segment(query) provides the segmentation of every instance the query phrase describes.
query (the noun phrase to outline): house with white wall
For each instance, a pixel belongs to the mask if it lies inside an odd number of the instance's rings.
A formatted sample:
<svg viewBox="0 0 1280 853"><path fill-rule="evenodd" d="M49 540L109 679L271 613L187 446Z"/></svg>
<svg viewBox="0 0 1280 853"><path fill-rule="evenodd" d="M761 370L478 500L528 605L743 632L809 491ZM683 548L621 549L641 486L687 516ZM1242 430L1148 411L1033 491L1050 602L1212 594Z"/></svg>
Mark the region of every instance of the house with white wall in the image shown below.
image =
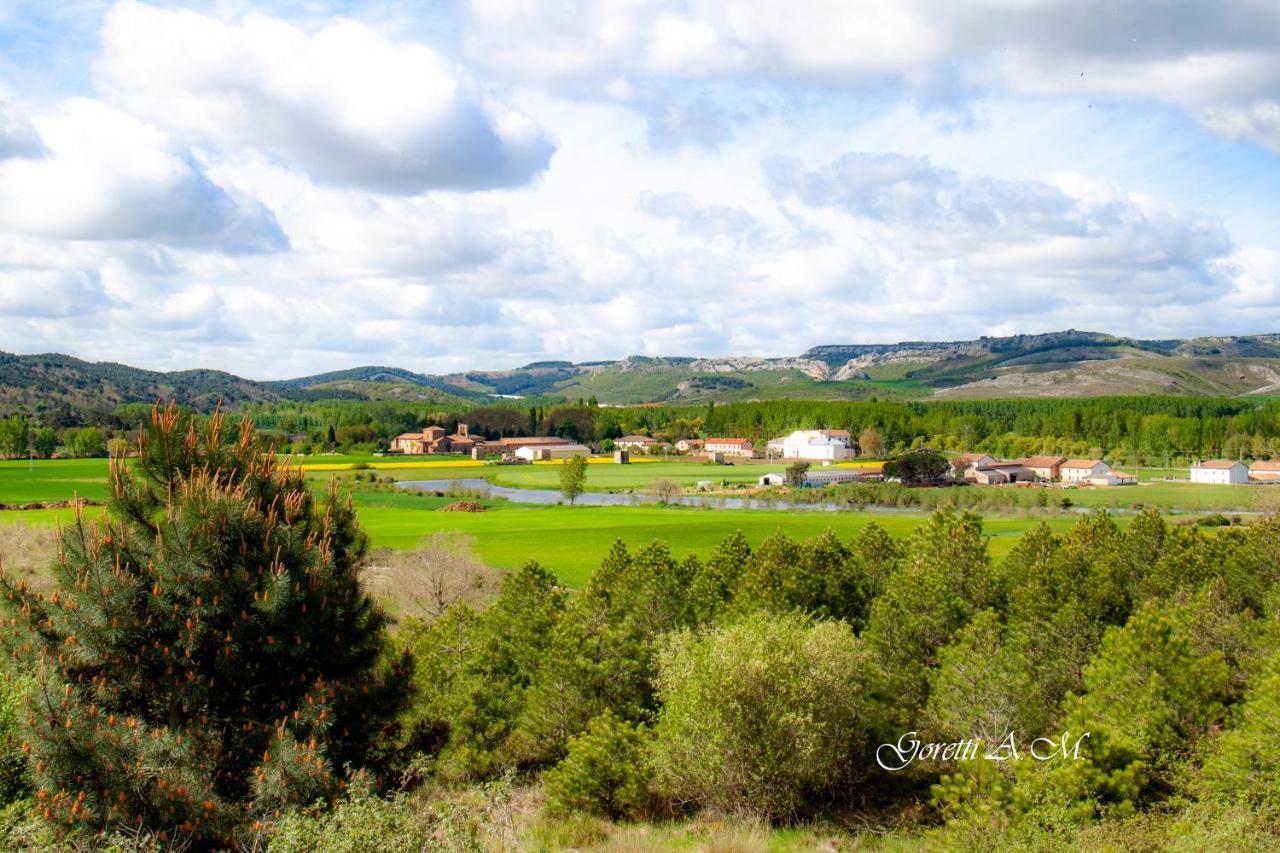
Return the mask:
<svg viewBox="0 0 1280 853"><path fill-rule="evenodd" d="M1196 483L1227 484L1245 484L1249 482L1249 468L1242 462L1235 460L1206 460L1192 466L1190 470L1190 481Z"/></svg>
<svg viewBox="0 0 1280 853"><path fill-rule="evenodd" d="M988 454L968 453L952 457L950 461L952 477L957 479L971 477L974 469L987 467L996 463L996 459Z"/></svg>
<svg viewBox="0 0 1280 853"><path fill-rule="evenodd" d="M704 448L706 453L710 455L719 453L725 456L750 457L753 455L753 445L750 439L731 437L710 437L705 440Z"/></svg>
<svg viewBox="0 0 1280 853"><path fill-rule="evenodd" d="M624 435L614 440L614 444L615 448L646 452L657 444L656 440L650 437L641 435Z"/></svg>
<svg viewBox="0 0 1280 853"><path fill-rule="evenodd" d="M852 458L855 454L850 447L850 434L843 430L797 430L788 435L783 442L783 457L789 459L820 461L834 461Z"/></svg>
<svg viewBox="0 0 1280 853"><path fill-rule="evenodd" d="M1071 459L1062 463L1059 469L1061 481L1065 483L1086 483L1096 478L1102 478L1111 469L1108 463L1100 460Z"/></svg>
<svg viewBox="0 0 1280 853"><path fill-rule="evenodd" d="M531 461L542 461L561 460L578 456L590 457L591 449L581 444L568 444L523 446L517 449L514 455L519 458Z"/></svg>

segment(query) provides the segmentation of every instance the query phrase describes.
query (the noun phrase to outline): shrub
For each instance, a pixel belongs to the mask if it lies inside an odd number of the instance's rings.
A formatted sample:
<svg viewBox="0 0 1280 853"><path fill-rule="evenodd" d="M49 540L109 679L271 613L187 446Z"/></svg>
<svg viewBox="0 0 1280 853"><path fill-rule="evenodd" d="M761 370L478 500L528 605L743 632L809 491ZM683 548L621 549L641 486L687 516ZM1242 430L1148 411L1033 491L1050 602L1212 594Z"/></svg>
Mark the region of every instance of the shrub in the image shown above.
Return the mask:
<svg viewBox="0 0 1280 853"><path fill-rule="evenodd" d="M30 781L25 758L21 749L21 739L19 724L25 695L34 680L30 677L0 681L0 806L6 806L30 794Z"/></svg>
<svg viewBox="0 0 1280 853"><path fill-rule="evenodd" d="M622 721L607 711L591 720L586 731L568 741L566 759L543 776L549 806L557 812L584 811L611 818L634 817L646 806L648 772L645 760L646 737L643 729Z"/></svg>
<svg viewBox="0 0 1280 853"><path fill-rule="evenodd" d="M416 809L408 798L401 796L385 799L377 797L367 785L353 785L351 793L330 811L318 814L295 811L287 814L268 829L268 853L309 853L320 850L342 853L416 853L423 850L442 849L462 850L479 849L479 845L464 832L462 838L440 836L457 835L448 831L451 827Z"/></svg>
<svg viewBox="0 0 1280 853"><path fill-rule="evenodd" d="M1204 763L1194 786L1202 795L1239 801L1254 807L1264 807L1273 813L1280 813L1280 746L1277 742L1280 723L1280 660L1274 660L1237 710L1236 724L1208 742Z"/></svg>
<svg viewBox="0 0 1280 853"><path fill-rule="evenodd" d="M864 656L849 626L839 622L813 623L795 614L773 618L757 613L738 623L702 634L684 631L671 635L659 653L657 683L661 704L651 757L658 790L678 803L693 803L777 820L794 817L814 796L850 780L851 757L860 740L868 710L863 688Z"/></svg>

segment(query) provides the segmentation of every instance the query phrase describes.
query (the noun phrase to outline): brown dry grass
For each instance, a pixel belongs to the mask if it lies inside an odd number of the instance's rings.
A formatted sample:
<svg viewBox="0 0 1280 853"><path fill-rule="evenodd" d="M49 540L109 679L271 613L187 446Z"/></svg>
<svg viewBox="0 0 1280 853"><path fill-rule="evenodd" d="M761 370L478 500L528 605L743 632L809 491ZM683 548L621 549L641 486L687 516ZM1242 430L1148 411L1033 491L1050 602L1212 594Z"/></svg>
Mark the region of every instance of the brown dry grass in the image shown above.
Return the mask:
<svg viewBox="0 0 1280 853"><path fill-rule="evenodd" d="M51 526L33 526L22 520L0 525L0 564L10 576L25 580L28 585L38 590L50 589L53 584L50 568L57 555L57 531Z"/></svg>
<svg viewBox="0 0 1280 853"><path fill-rule="evenodd" d="M484 564L475 555L473 538L457 532L440 532L423 540L413 551L403 552L380 550L371 556L365 574L367 589L396 617L415 616L430 621L437 619L456 601L463 601L480 610L496 592L501 572Z"/></svg>

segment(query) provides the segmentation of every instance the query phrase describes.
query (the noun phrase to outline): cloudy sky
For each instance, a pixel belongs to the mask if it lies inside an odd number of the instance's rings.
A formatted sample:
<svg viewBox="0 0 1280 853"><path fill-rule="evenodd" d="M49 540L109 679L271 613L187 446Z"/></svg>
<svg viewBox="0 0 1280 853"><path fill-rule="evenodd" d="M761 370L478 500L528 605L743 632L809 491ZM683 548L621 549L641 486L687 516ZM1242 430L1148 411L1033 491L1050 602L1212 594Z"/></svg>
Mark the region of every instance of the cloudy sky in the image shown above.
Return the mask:
<svg viewBox="0 0 1280 853"><path fill-rule="evenodd" d="M508 367L543 358L592 359L648 355L796 354L815 344L958 338L1074 328L1150 337L1280 332L1280 5L1272 0L967 0L807 0L550 0L187 2L0 1L0 349L23 353L55 351L155 368L217 367L269 379L371 363L429 371Z"/></svg>

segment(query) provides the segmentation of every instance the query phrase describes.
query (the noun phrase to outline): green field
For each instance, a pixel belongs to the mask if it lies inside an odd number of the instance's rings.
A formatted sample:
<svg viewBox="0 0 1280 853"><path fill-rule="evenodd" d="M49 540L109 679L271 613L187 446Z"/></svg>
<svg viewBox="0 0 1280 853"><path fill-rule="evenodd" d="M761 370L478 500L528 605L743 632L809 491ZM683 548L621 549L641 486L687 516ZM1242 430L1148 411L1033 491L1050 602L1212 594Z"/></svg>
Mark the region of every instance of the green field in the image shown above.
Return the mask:
<svg viewBox="0 0 1280 853"><path fill-rule="evenodd" d="M655 540L666 541L677 555L706 552L726 536L740 529L755 543L779 528L795 538L817 535L829 527L845 538L854 535L873 519L895 536L904 536L926 519L926 512L717 510L685 507L537 507L489 500L490 511L483 513L439 513L434 511L452 499L356 488L356 498L362 522L376 547L408 548L435 531L459 531L475 537L477 554L490 565L510 568L532 557L557 573L568 585L581 586L615 538L637 547ZM1259 491L1257 487L1199 485L1183 482L1151 482L1133 487L1053 489L1052 498L1067 496L1081 507L1127 507L1139 504L1183 511L1229 511L1249 508ZM37 461L29 472L27 462L0 462L0 504L68 499L75 494L95 500L105 497L106 459ZM668 477L689 486L700 480L752 483L764 471L781 470L782 464L717 466L684 461L652 462L630 465L592 464L587 479L592 490L642 490L657 477ZM557 488L558 465L496 466L457 464L445 467L378 469L375 474L403 479L453 479L483 477L511 486ZM993 555L1002 556L1036 519L1027 515L987 517ZM0 512L0 524L21 520L35 525L71 517L69 510ZM324 471L313 474L318 486L332 476L353 487L351 471ZM1073 523L1070 517L1050 517L1047 523L1059 530ZM367 458L322 457L328 464L350 464Z"/></svg>
<svg viewBox="0 0 1280 853"><path fill-rule="evenodd" d="M852 537L873 520L895 537L905 536L927 519L921 513L719 510L679 507L537 507L496 502L490 511L481 513L446 513L433 511L450 499L399 494L357 493L360 521L375 547L411 548L424 537L440 531L457 531L474 537L476 554L489 565L511 569L533 558L552 570L569 586L581 587L614 541L620 538L633 548L658 540L668 543L675 555L704 554L738 529L754 544L779 529L796 538L814 537L830 527L842 538ZM1038 518L988 518L984 526L991 539L991 554L1002 557ZM50 524L71 519L72 510L0 511L0 525L22 521L32 524ZM1046 523L1061 531L1075 523L1071 517L1050 517ZM102 510L89 509L88 516Z"/></svg>
<svg viewBox="0 0 1280 853"><path fill-rule="evenodd" d="M1067 495L1078 506L1118 508L1139 505L1178 511L1237 511L1254 509L1264 487L1192 484L1183 477L1174 482L1154 478L1177 477L1184 469L1142 469L1142 483L1134 487L1082 488L1049 492L1054 500ZM71 499L75 495L98 501L104 497L108 461L104 459L66 460L37 460L30 469L26 461L0 461L0 503L22 503ZM731 465L712 465L694 460L654 460L622 466L603 461L589 466L587 480L588 491L641 492L658 478L668 478L688 487L705 480L715 484L752 485L763 473L783 471L785 464L742 463ZM399 480L452 480L479 477L503 486L558 489L559 469L557 464L506 466L471 464L458 459L418 462L422 467L402 467L394 464L396 460L369 456L326 456L301 459L305 468L370 463L389 466L372 472ZM351 470L314 470L308 474L317 480L352 477Z"/></svg>
<svg viewBox="0 0 1280 853"><path fill-rule="evenodd" d="M0 503L25 503L64 500L77 496L99 501L105 496L108 459L69 459L65 460L37 460L29 466L27 461L0 461Z"/></svg>
<svg viewBox="0 0 1280 853"><path fill-rule="evenodd" d="M1067 496L1078 506L1113 508L1141 506L1186 512L1248 510L1255 508L1258 497L1270 487L1261 486L1197 484L1184 480L1177 482L1141 482L1135 486L1092 488L1079 488L1050 492L1054 497Z"/></svg>

